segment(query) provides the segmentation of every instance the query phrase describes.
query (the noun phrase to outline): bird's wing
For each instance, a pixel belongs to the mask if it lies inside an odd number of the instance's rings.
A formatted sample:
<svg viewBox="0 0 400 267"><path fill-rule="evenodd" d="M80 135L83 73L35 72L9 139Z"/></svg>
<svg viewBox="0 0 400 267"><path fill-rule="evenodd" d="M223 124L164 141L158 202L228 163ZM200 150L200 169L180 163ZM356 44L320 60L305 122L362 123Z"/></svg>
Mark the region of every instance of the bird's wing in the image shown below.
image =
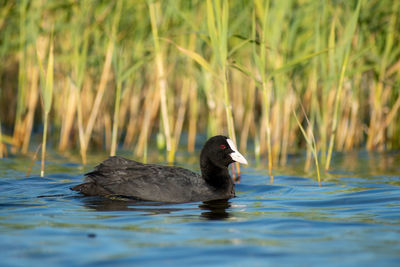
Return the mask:
<svg viewBox="0 0 400 267"><path fill-rule="evenodd" d="M110 195L119 195L130 196L146 200L155 200L171 202L183 202L191 199L193 185L198 182L200 175L183 168L166 166L151 164L144 164L119 157L112 157L95 167L94 171L86 174L86 181L96 185L94 186L103 192L109 192Z"/></svg>

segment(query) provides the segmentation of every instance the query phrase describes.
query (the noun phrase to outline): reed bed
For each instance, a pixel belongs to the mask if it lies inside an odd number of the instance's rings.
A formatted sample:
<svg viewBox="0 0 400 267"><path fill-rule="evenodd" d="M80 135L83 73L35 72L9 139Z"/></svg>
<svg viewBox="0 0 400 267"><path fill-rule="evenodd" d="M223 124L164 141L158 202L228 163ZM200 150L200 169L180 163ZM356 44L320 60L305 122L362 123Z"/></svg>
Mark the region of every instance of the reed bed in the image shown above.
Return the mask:
<svg viewBox="0 0 400 267"><path fill-rule="evenodd" d="M253 146L255 159L267 162L270 176L274 166L286 164L288 154L306 150L309 158L306 168L310 167L311 155L318 158L328 171L333 151L347 151L360 148L382 151L400 149L400 6L399 1L382 0L322 1L303 0L205 1L94 1L21 1L6 1L0 8L0 157L8 153L26 153L37 148L31 142L31 136L42 133L60 151L79 150L84 164L88 153L98 148L105 149L112 155L117 154L118 148L131 149L135 156L146 161L149 139L156 135L159 149L165 151L166 160L173 162L184 132L187 137L187 150L193 152L198 134L216 135L221 134L230 135L244 152ZM47 57L48 70L41 69L41 61Z"/></svg>

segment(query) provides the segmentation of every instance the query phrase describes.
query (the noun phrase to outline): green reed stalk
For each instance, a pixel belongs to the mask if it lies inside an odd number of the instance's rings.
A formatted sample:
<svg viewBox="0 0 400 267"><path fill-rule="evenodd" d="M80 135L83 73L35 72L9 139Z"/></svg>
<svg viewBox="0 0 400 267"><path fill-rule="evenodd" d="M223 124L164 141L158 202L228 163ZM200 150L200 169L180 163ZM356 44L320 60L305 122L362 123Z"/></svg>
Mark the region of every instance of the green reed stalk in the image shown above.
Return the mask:
<svg viewBox="0 0 400 267"><path fill-rule="evenodd" d="M87 61L89 42L90 30L87 28L82 29L82 26L91 18L90 7L87 1L82 1L73 11L73 20L71 23L72 27L71 28L70 43L68 43L68 47L72 50L71 56L68 57L69 61L68 64L71 70L71 76L65 86L68 91L68 101L64 117L62 123L59 144L59 149L62 153L70 145L71 139L71 132L73 129L76 119L76 113L79 108L77 107L81 105L80 97ZM81 153L81 155L86 155L82 152L84 145L83 128L82 121L78 118L78 128L79 142ZM86 161L82 157L84 165Z"/></svg>
<svg viewBox="0 0 400 267"><path fill-rule="evenodd" d="M339 80L338 87L336 94L334 116L332 122L332 130L329 144L328 149L328 153L326 162L325 166L325 170L329 169L331 160L336 133L339 116L339 108L342 91L343 83L348 62L351 50L351 43L355 32L360 11L362 2L362 0L359 0L355 11L345 29L344 34L342 46L338 50L338 56L340 60L342 60L340 76Z"/></svg>
<svg viewBox="0 0 400 267"><path fill-rule="evenodd" d="M85 147L89 147L88 146L92 133L97 117L104 94L106 87L106 83L108 82L108 78L110 73L111 62L114 48L114 41L110 39L108 43L106 53L106 57L101 77L95 100L93 106L86 128L84 136L84 141Z"/></svg>
<svg viewBox="0 0 400 267"><path fill-rule="evenodd" d="M174 146L173 150L176 151L178 150L179 142L183 127L183 124L185 120L185 116L188 104L190 93L190 91L198 91L194 84L192 76L194 72L193 69L193 61L189 61L187 68L188 77L185 77L182 82L181 96L179 100L179 105L177 113L177 117L175 122L173 142L173 146ZM196 42L196 35L191 34L187 39L188 46L190 50L194 50Z"/></svg>
<svg viewBox="0 0 400 267"><path fill-rule="evenodd" d="M379 64L377 67L379 76L371 97L372 101L372 110L370 118L370 122L366 146L370 150L376 147L383 142L383 138L385 129L385 124L381 122L385 121L384 114L384 99L383 101L384 82L388 65L390 61L390 57L396 57L391 53L394 46L395 38L394 34L397 30L398 33L398 22L396 25L396 21L399 17L399 2L395 1L392 7L392 13L390 17L386 36L385 37L385 44L383 52Z"/></svg>
<svg viewBox="0 0 400 267"><path fill-rule="evenodd" d="M214 72L220 76L222 80L222 86L225 110L227 126L229 135L235 144L237 144L232 110L228 87L228 72L227 68L228 50L229 11L229 3L227 0L211 2L211 0L207 0L207 27L211 43L211 46L217 60L217 68ZM238 163L236 163L236 169L239 177L240 175L240 167Z"/></svg>
<svg viewBox="0 0 400 267"><path fill-rule="evenodd" d="M259 0L254 0L254 9L252 31L252 39L256 41L257 18L261 23L260 31L259 35L260 39L260 44L257 48L256 42L253 42L253 57L257 67L259 73L261 77L262 90L263 100L263 118L266 124L266 136L268 160L268 167L269 175L271 179L271 183L273 183L272 169L273 161L272 157L271 136L270 109L270 101L271 93L268 89L268 79L266 71L267 65L266 59L267 57L267 39L268 19L269 7L270 3L269 0L265 1Z"/></svg>
<svg viewBox="0 0 400 267"><path fill-rule="evenodd" d="M117 56L114 56L116 79L116 91L115 95L114 112L113 121L112 132L111 143L110 156L115 156L117 147L118 130L119 122L120 107L121 97L122 85L121 74L123 66L121 66L122 64L122 53Z"/></svg>
<svg viewBox="0 0 400 267"><path fill-rule="evenodd" d="M191 153L194 152L195 145L195 141L197 130L199 105L197 89L197 85L193 82L193 87L191 87L189 99L189 118L188 137L187 151Z"/></svg>
<svg viewBox="0 0 400 267"><path fill-rule="evenodd" d="M87 148L89 143L96 120L100 109L100 105L102 101L111 70L112 57L113 55L115 45L115 41L120 19L123 5L124 1L120 0L122 1L117 1L115 9L112 20L111 31L111 35L107 45L105 62L104 63L101 77L95 99L89 119L86 128L85 132L84 147Z"/></svg>
<svg viewBox="0 0 400 267"><path fill-rule="evenodd" d="M47 70L45 75L44 73L42 61L38 53L38 59L39 65L41 72L41 77L42 85L41 87L44 117L44 124L42 144L41 165L41 172L40 174L42 178L44 175L45 163L46 147L48 127L48 117L52 106L53 90L54 54L53 56L53 36L50 39L50 47L48 57Z"/></svg>
<svg viewBox="0 0 400 267"><path fill-rule="evenodd" d="M124 82L140 67L144 64L145 60L139 60L132 66L128 69L124 70L126 63L126 52L123 50L120 51L122 52L117 55L119 56L114 56L114 60L116 79L116 90L114 108L114 113L112 131L112 135L110 156L114 156L116 154L118 135L118 129L120 125L119 120L120 116L122 87Z"/></svg>
<svg viewBox="0 0 400 267"><path fill-rule="evenodd" d="M76 108L77 116L78 131L80 150L81 159L83 164L85 165L87 161L86 155L87 151L87 145L85 141L85 133L83 124L82 105L82 101L81 94L85 71L87 62L89 41L89 31L90 30L86 29L83 36L83 40L77 39L78 32L74 32L73 57L71 63L73 67L73 81L71 81L71 85L73 93L75 93L77 102ZM88 16L87 5L83 7L83 14L78 14L84 17ZM86 1L83 2L86 3Z"/></svg>
<svg viewBox="0 0 400 267"><path fill-rule="evenodd" d="M344 78L347 64L348 63L349 53L346 55L342 65L342 68L339 81L337 95L336 93L335 106L334 115L332 127L332 132L330 138L327 157L326 161L325 170L329 170L332 154L334 142L336 136L337 128L339 113L340 96L342 91Z"/></svg>
<svg viewBox="0 0 400 267"><path fill-rule="evenodd" d="M310 132L311 138L309 138L300 121L298 118L296 113L294 109L292 110L293 114L300 129L309 147L310 147L313 154L314 159L317 172L317 178L319 186L321 186L321 180L319 166L318 156L317 151L318 151L314 136L312 130ZM303 113L310 129L312 129L312 124L310 122L304 110L303 106L301 106L302 110Z"/></svg>
<svg viewBox="0 0 400 267"><path fill-rule="evenodd" d="M8 3L7 5L2 8L0 15L0 29L2 29L8 15L11 10L12 6L12 3ZM6 152L6 148L4 143L3 142L3 136L2 132L1 119L0 120L0 158L2 158L5 156ZM0 59L3 63L4 61L4 55L6 51L7 47L5 43L1 46L0 55ZM0 85L0 97L2 94L2 89ZM0 69L0 75L2 71L3 71L1 67Z"/></svg>
<svg viewBox="0 0 400 267"><path fill-rule="evenodd" d="M166 98L167 90L167 81L164 69L164 62L163 55L160 46L159 38L158 33L158 28L156 20L156 10L154 2L150 2L149 5L149 9L151 24L155 55L155 62L157 67L159 92L161 100L161 116L163 124L164 133L166 140L167 159L170 164L174 161L175 153L172 146L170 126L169 117L167 106L167 96Z"/></svg>
<svg viewBox="0 0 400 267"><path fill-rule="evenodd" d="M329 29L329 33L325 34L328 36L327 39L328 50L327 57L324 58L326 62L323 62L323 59L321 59L321 66L328 65L324 67L328 69L326 70L319 75L324 76L323 101L325 105L321 105L321 124L320 128L321 150L321 158L322 164L327 164L328 147L327 149L328 141L327 143L328 138L329 120L329 116L331 112L331 105L326 105L328 103L329 91L333 86L333 82L331 78L330 80L328 76L337 77L337 71L335 58L336 44L335 40L336 38L335 30L336 26L336 15L334 17L331 21Z"/></svg>
<svg viewBox="0 0 400 267"><path fill-rule="evenodd" d="M210 79L215 79L218 83L221 82L222 84L223 95L225 111L228 128L228 133L236 144L236 137L234 129L234 125L232 111L229 94L228 85L227 69L226 67L227 63L228 47L227 47L229 10L228 1L223 1L222 7L220 1L213 3L211 1L207 1L207 26L212 48L216 59L217 67L212 58L209 62L197 53L189 49L186 49L174 43L178 50L186 55L195 61L204 68L207 72L205 76L206 83L205 88L207 97L213 104L211 105L217 105L217 104L211 95L212 88L206 89L213 84ZM215 115L208 125L215 125ZM206 85L210 82L208 86Z"/></svg>
<svg viewBox="0 0 400 267"><path fill-rule="evenodd" d="M22 116L25 108L26 88L26 46L27 32L26 32L28 1L27 0L23 0L19 7L19 49L20 57L19 55L18 78L18 83L17 106L14 128L14 144L19 147L21 139Z"/></svg>
<svg viewBox="0 0 400 267"><path fill-rule="evenodd" d="M310 110L311 126L314 126L314 122L315 123L320 126L318 130L320 134L320 148L322 152L325 148L324 141L325 136L324 131L324 122L322 118L323 112L320 107L319 96L324 102L325 98L325 92L322 88L322 93L318 95L318 64L321 60L321 56L317 58L313 58L311 62L310 74L308 83L307 87L307 91L309 90L311 95L310 106ZM313 52L321 51L321 42L322 36L320 26L322 16L318 15L318 19L315 20L314 26L315 32ZM312 127L308 127L308 132L310 137L314 128ZM318 9L320 2L315 2L317 3L314 8ZM307 157L309 154L307 152ZM306 147L309 149L309 146Z"/></svg>
<svg viewBox="0 0 400 267"><path fill-rule="evenodd" d="M122 83L118 81L116 89L115 102L114 116L113 121L112 138L111 147L110 156L115 156L116 152L117 143L118 131L119 116L120 108L121 91L122 87Z"/></svg>
<svg viewBox="0 0 400 267"><path fill-rule="evenodd" d="M82 106L82 102L79 90L74 84L72 84L73 90L77 91L77 114L78 132L80 148L80 155L82 160L82 164L86 166L87 160L87 147L85 141L85 136L83 124Z"/></svg>
<svg viewBox="0 0 400 267"><path fill-rule="evenodd" d="M147 146L149 137L154 119L158 112L159 108L160 98L154 87L149 87L146 92L146 97L143 106L143 113L144 115L141 122L141 129L139 134L137 143L135 147L135 152L134 152L136 156L142 156L147 162Z"/></svg>

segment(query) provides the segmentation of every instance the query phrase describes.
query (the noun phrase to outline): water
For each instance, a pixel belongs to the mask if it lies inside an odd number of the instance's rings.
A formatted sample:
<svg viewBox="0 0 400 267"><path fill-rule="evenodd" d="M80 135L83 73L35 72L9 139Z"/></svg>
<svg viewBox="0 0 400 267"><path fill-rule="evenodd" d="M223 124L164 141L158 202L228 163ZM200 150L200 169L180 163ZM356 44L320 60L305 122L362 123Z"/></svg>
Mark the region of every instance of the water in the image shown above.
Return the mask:
<svg viewBox="0 0 400 267"><path fill-rule="evenodd" d="M73 160L54 155L47 161L47 174L44 179L37 176L38 170L36 166L27 179L25 175L31 159L19 157L0 160L0 246L1 266L130 266L134 265L173 266L365 266L400 266L400 153L386 154L369 154L361 152L345 155L336 155L333 164L333 171L326 175L321 187L302 172L303 160L294 157L286 168L277 169L274 184L270 185L264 168L252 165L243 169L242 182L236 186L237 197L228 201L204 203L167 204L121 200L107 200L95 197L83 197L68 189L82 181L82 175L89 168L83 168ZM186 167L197 170L195 160L186 160Z"/></svg>

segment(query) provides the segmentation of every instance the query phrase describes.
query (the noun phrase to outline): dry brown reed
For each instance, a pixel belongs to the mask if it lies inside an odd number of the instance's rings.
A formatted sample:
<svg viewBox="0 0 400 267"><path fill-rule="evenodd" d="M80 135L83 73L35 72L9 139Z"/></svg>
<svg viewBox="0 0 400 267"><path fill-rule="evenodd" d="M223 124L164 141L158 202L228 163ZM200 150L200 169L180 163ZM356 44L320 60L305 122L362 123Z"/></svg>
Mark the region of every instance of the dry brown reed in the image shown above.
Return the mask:
<svg viewBox="0 0 400 267"><path fill-rule="evenodd" d="M321 163L329 170L333 151L347 151L365 146L369 150L399 149L400 145L400 92L399 3L386 0L333 2L305 0L275 1L262 0L248 1L140 1L133 3L126 1L107 2L75 1L62 5L52 1L31 1L24 0L15 5L7 4L0 9L0 40L0 57L5 64L0 69L1 107L0 156L6 152L4 144L10 147L12 153L27 153L32 146L30 137L41 129L39 96L40 70L36 57L36 47L47 51L46 43L54 26L54 102L49 113L49 137L61 152L78 148L84 164L87 160L87 154L95 147L102 147L114 155L122 145L146 161L151 137L158 136L160 148L165 149L167 162L173 162L184 132L188 151L194 152L197 135L205 133L209 135L222 134L230 135L247 154L250 143L256 160L266 160L271 178L274 166L286 164L288 154L306 149L309 160L305 168L311 167L311 155L320 155ZM315 136L315 146L308 145L304 140L310 140ZM298 117L299 125L293 115L293 109ZM304 105L305 115L300 109ZM304 127L303 137L300 126Z"/></svg>

